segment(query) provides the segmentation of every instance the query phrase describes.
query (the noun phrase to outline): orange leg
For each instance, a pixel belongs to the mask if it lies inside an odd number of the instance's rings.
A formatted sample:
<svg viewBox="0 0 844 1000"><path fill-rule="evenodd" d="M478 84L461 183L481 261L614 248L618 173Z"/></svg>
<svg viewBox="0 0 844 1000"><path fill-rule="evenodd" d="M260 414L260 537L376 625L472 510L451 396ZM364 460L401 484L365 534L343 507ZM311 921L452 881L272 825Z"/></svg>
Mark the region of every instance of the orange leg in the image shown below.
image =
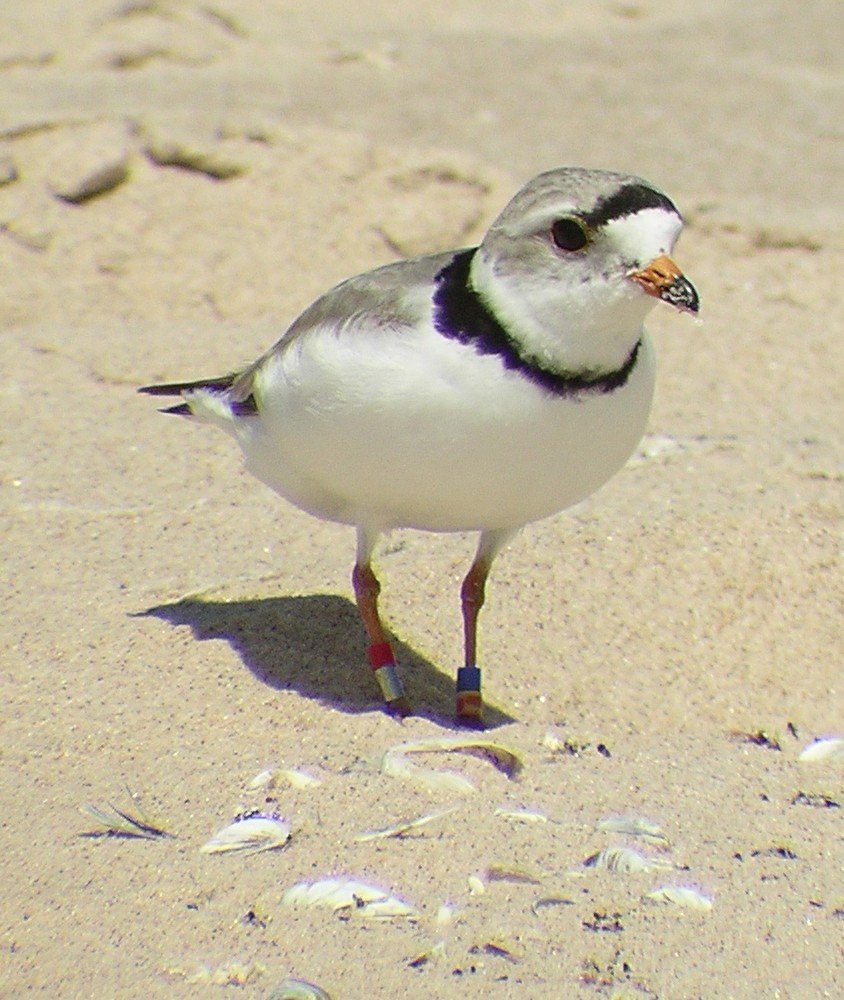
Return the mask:
<svg viewBox="0 0 844 1000"><path fill-rule="evenodd" d="M464 665L468 667L475 666L477 662L477 621L485 599L485 586L490 566L482 562L475 561L472 565L462 584L461 591L461 602L464 626Z"/></svg>
<svg viewBox="0 0 844 1000"><path fill-rule="evenodd" d="M461 600L464 628L464 665L457 671L456 700L456 714L458 721L468 725L480 725L482 716L481 673L477 665L477 621L485 596L485 584L490 566L477 560L472 565L462 584L461 591Z"/></svg>
<svg viewBox="0 0 844 1000"><path fill-rule="evenodd" d="M370 663L389 711L401 717L407 716L411 710L395 667L395 660L389 640L381 622L377 602L380 591L380 584L372 569L369 559L370 552L361 553L361 545L359 541L359 556L353 571L352 579L357 605L369 640L368 655Z"/></svg>
<svg viewBox="0 0 844 1000"><path fill-rule="evenodd" d="M514 532L501 530L482 533L476 556L463 582L461 589L461 600L464 628L464 666L457 671L456 713L458 720L465 724L477 726L481 724L483 705L481 690L481 672L477 664L477 626L479 614L485 599L485 587L491 566L498 552L512 536Z"/></svg>

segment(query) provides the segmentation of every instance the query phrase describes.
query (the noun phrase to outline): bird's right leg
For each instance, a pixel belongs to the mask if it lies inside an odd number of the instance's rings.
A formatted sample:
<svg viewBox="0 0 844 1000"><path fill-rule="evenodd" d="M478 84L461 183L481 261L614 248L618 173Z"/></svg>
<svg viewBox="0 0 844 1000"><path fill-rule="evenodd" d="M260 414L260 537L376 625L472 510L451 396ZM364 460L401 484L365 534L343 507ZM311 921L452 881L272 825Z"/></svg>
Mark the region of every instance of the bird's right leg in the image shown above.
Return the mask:
<svg viewBox="0 0 844 1000"><path fill-rule="evenodd" d="M369 661L389 711L401 717L409 715L411 710L396 670L395 659L390 642L381 621L377 603L380 590L380 584L371 566L372 553L379 534L370 533L359 527L357 531L357 555L352 577L356 601L369 641L368 654Z"/></svg>
<svg viewBox="0 0 844 1000"><path fill-rule="evenodd" d="M464 666L457 670L456 714L458 721L465 725L474 726L482 725L481 671L477 662L477 627L479 614L485 599L485 585L492 564L499 551L516 534L512 529L482 531L475 558L463 582L461 590L461 600L464 623Z"/></svg>

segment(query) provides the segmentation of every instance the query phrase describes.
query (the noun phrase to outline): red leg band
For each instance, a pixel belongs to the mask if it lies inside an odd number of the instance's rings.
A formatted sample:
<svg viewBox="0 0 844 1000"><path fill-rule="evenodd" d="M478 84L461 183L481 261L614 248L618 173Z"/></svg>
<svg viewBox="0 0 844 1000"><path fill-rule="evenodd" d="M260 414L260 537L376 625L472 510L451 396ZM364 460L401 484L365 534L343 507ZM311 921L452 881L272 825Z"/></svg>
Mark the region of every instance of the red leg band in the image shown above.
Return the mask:
<svg viewBox="0 0 844 1000"><path fill-rule="evenodd" d="M370 664L373 670L377 670L382 667L395 664L395 658L389 641L380 643L373 644L368 647L367 653Z"/></svg>

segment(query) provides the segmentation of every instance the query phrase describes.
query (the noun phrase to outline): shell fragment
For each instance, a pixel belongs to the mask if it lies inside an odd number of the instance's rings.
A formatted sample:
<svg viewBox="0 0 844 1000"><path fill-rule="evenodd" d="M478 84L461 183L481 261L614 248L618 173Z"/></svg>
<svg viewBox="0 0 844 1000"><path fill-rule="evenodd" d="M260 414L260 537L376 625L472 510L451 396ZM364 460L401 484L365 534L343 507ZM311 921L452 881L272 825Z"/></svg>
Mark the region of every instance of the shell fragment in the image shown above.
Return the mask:
<svg viewBox="0 0 844 1000"><path fill-rule="evenodd" d="M819 762L836 759L844 759L844 738L821 738L807 745L800 753L798 759L802 762Z"/></svg>
<svg viewBox="0 0 844 1000"><path fill-rule="evenodd" d="M497 807L492 815L510 820L514 822L531 823L543 823L548 822L548 816L538 811L523 809L509 809L505 807Z"/></svg>
<svg viewBox="0 0 844 1000"><path fill-rule="evenodd" d="M200 849L202 853L230 853L253 854L268 850L282 848L291 840L291 828L278 817L263 815L250 815L237 818L230 824L220 830Z"/></svg>
<svg viewBox="0 0 844 1000"><path fill-rule="evenodd" d="M651 901L668 903L702 912L708 912L712 909L713 903L712 898L704 894L696 888L688 886L666 885L647 893L644 898Z"/></svg>
<svg viewBox="0 0 844 1000"><path fill-rule="evenodd" d="M450 772L440 772L422 768L410 760L408 755L413 754L439 752L460 752L481 757L489 761L510 779L516 778L523 768L522 760L510 749L483 738L458 736L454 737L436 737L398 744L388 750L381 759L381 771L387 775L413 778L433 791L442 791L464 794L473 792L476 788L470 781L461 775Z"/></svg>
<svg viewBox="0 0 844 1000"><path fill-rule="evenodd" d="M457 807L453 806L432 813L426 814L410 820L404 820L392 826L365 832L356 838L356 842L365 842L373 840L395 837L400 837L415 831L433 821L454 812Z"/></svg>
<svg viewBox="0 0 844 1000"><path fill-rule="evenodd" d="M666 847L670 846L670 842L658 824L639 816L629 815L609 817L596 823L596 831L601 832L633 837L655 846Z"/></svg>
<svg viewBox="0 0 844 1000"><path fill-rule="evenodd" d="M287 978L270 994L269 1000L331 1000L330 996L320 987L307 981L294 978Z"/></svg>
<svg viewBox="0 0 844 1000"><path fill-rule="evenodd" d="M647 857L628 847L611 847L591 856L584 861L584 866L620 874L633 874L646 873L658 870L671 870L674 866L667 859Z"/></svg>
<svg viewBox="0 0 844 1000"><path fill-rule="evenodd" d="M383 919L417 917L417 911L410 905L376 886L350 879L324 879L311 883L304 882L294 885L284 893L281 902L283 906L296 907L324 907L334 911L349 910L365 917Z"/></svg>

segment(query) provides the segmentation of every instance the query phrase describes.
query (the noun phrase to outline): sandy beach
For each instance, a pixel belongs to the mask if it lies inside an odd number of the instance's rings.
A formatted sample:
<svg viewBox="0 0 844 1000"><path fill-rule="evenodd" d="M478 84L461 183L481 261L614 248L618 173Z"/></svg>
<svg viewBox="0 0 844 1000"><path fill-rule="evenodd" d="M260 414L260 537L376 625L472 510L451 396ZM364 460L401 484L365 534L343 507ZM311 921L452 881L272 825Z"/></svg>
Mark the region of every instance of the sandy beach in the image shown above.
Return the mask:
<svg viewBox="0 0 844 1000"><path fill-rule="evenodd" d="M844 992L844 755L799 760L813 739L844 736L844 402L844 301L838 290L844 266L844 21L834 0L591 3L526 0L343 3L6 0L0 12L0 297L4 369L0 387L1 624L0 855L0 997L269 999L288 976L316 983L335 1000L423 997L654 1000L812 1000ZM670 193L687 220L675 257L702 295L700 320L659 307L649 321L660 363L649 433L628 466L588 502L524 530L495 564L480 628L488 729L478 736L515 754L509 774L488 757L449 751L413 757L423 768L462 775L474 788L384 772L384 753L403 742L453 737L453 676L461 655L459 585L475 546L471 536L394 532L377 551L384 607L415 714L401 723L382 712L352 594L353 531L297 512L244 472L237 448L223 434L160 414L138 385L222 374L254 359L320 293L343 278L401 257L474 244L513 193L537 171L570 163L638 173ZM412 914L378 919L361 904L338 910L282 905L290 887L329 878L358 880L406 903ZM246 856L199 850L237 815L276 812L292 829L286 847ZM122 810L169 836L110 836L84 805ZM644 871L623 872L583 862L617 846L642 854ZM644 819L646 832L604 830L602 820ZM360 837L422 816L430 821L389 837Z"/></svg>

